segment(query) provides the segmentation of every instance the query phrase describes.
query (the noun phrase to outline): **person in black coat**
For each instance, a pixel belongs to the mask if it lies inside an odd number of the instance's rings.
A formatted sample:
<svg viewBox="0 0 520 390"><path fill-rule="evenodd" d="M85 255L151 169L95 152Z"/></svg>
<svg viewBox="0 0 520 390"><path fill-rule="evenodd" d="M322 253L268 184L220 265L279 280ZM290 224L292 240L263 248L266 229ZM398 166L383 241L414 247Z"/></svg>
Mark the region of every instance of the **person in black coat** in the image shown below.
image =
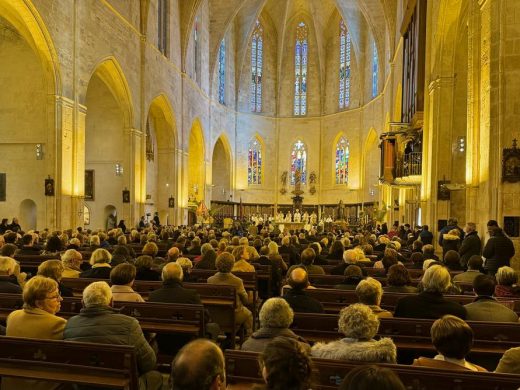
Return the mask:
<svg viewBox="0 0 520 390"><path fill-rule="evenodd" d="M108 279L110 279L111 266L110 264L112 257L110 253L106 249L100 248L94 251L91 256L89 262L93 268L82 272L79 275L80 278Z"/></svg>
<svg viewBox="0 0 520 390"><path fill-rule="evenodd" d="M411 295L400 299L397 303L395 310L394 317L414 318L437 319L447 314L454 315L462 319L466 319L466 311L464 307L458 303L446 300L442 294L447 291L451 284L449 271L443 266L439 265L434 265L426 270L422 279L423 291L416 295Z"/></svg>
<svg viewBox="0 0 520 390"><path fill-rule="evenodd" d="M137 269L136 280L160 281L160 273L152 269L154 264L154 260L151 256L145 255L141 255L136 260L135 265Z"/></svg>
<svg viewBox="0 0 520 390"><path fill-rule="evenodd" d="M309 286L308 275L305 269L301 268L295 268L290 273L288 282L291 288L282 296L290 305L294 312L307 313L323 313L324 309L321 303L317 300L307 295L305 289Z"/></svg>
<svg viewBox="0 0 520 390"><path fill-rule="evenodd" d="M503 266L510 266L510 260L515 254L515 249L511 240L506 236L501 228L492 225L489 229L490 237L483 251L483 257L486 258L484 268L489 275L495 275L498 269Z"/></svg>
<svg viewBox="0 0 520 390"><path fill-rule="evenodd" d="M184 288L182 284L183 278L183 272L182 268L179 264L171 262L166 264L163 268L161 276L163 283L162 287L150 293L148 302L167 303L192 304L201 304L201 300L197 290ZM191 336L159 334L157 338L160 351L166 354L175 354L177 350L190 341ZM206 333L215 340L220 332L218 325L210 322L209 312L205 310Z"/></svg>
<svg viewBox="0 0 520 390"><path fill-rule="evenodd" d="M461 266L465 269L467 269L467 264L472 255L481 255L481 240L476 229L476 223L468 222L465 227L466 234L463 240L459 249L460 261Z"/></svg>
<svg viewBox="0 0 520 390"><path fill-rule="evenodd" d="M438 242L441 247L443 247L444 234L447 234L451 230L456 229L459 231L460 235L460 239L464 239L464 231L458 226L458 222L457 218L452 217L448 219L448 224L440 230L439 234L439 238Z"/></svg>
<svg viewBox="0 0 520 390"><path fill-rule="evenodd" d="M14 274L16 263L12 258L3 256L0 259L0 293L15 293L20 294L22 293L22 289L18 283L16 276Z"/></svg>

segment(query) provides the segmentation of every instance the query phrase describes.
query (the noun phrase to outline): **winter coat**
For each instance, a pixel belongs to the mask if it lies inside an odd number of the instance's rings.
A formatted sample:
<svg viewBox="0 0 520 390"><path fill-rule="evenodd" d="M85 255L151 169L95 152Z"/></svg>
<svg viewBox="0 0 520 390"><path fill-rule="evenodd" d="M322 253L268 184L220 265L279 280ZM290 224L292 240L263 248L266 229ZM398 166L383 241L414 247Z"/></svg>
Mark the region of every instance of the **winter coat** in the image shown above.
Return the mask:
<svg viewBox="0 0 520 390"><path fill-rule="evenodd" d="M412 318L422 318L437 319L447 314L454 315L462 319L466 319L466 311L464 307L458 303L446 300L440 293L426 292L422 292L416 295L412 295L401 298L397 303L394 314L395 317Z"/></svg>
<svg viewBox="0 0 520 390"><path fill-rule="evenodd" d="M396 363L396 346L390 338L383 338L379 340L360 341L356 339L344 338L328 343L317 343L311 348L311 356L318 358L341 360L355 361L371 363Z"/></svg>
<svg viewBox="0 0 520 390"><path fill-rule="evenodd" d="M502 233L498 233L489 239L483 251L483 257L486 258L485 269L486 269L495 273L501 266L509 266L510 260L515 254L514 246L511 240Z"/></svg>
<svg viewBox="0 0 520 390"><path fill-rule="evenodd" d="M465 306L467 313L467 321L505 322L518 322L518 315L512 310L498 302L491 297L483 296L478 296L474 302L466 305Z"/></svg>
<svg viewBox="0 0 520 390"><path fill-rule="evenodd" d="M294 339L304 344L309 347L307 343L304 339L297 335L289 329L285 328L274 328L262 327L252 334L241 346L241 350L255 352L263 352L265 348L274 338L279 336Z"/></svg>
<svg viewBox="0 0 520 390"><path fill-rule="evenodd" d="M460 261L461 266L466 268L470 257L474 255L481 255L481 241L476 231L474 231L467 234L464 239L459 249Z"/></svg>
<svg viewBox="0 0 520 390"><path fill-rule="evenodd" d="M442 246L443 250L443 258L447 251L452 250L458 252L461 244L461 240L458 236L447 233L443 235L443 242Z"/></svg>
<svg viewBox="0 0 520 390"><path fill-rule="evenodd" d="M102 343L106 344L129 345L135 347L138 370L140 375L154 369L156 364L156 355L144 336L138 321L135 318L118 313L108 306L94 306L87 308L83 308L79 314L69 319L64 331L64 339L70 341Z"/></svg>

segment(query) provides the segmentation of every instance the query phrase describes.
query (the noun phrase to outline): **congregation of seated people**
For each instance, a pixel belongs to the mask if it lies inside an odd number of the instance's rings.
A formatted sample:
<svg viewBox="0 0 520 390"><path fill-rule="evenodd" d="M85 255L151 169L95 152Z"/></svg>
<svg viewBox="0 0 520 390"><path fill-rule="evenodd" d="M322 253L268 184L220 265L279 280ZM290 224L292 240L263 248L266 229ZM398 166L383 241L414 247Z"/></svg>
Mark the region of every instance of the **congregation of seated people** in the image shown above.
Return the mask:
<svg viewBox="0 0 520 390"><path fill-rule="evenodd" d="M518 323L519 319L510 302L520 298L517 272L509 266L515 251L510 239L494 220L488 223L489 238L485 244L472 222L460 229L455 218L451 218L435 240L427 226L421 228L395 224L390 229L384 224L368 230L316 229L275 233L267 223L258 233L240 237L227 230L200 226L148 226L126 230L119 228L108 230L22 231L21 227L6 229L0 237L0 294L21 294L24 304L22 309L11 311L5 323L6 336L130 345L135 347L140 389L226 389L225 359L222 350L230 346L231 334L222 332L205 308L204 339L193 340L177 335L157 335L144 332L135 318L119 313L113 308L114 302L150 302L178 304L204 304L199 295L189 284L201 282L198 272L211 272L202 282L217 286L233 286L235 290L235 324L243 331L237 349L259 353L259 365L264 383L256 389L312 389L313 357L361 363L338 384L341 389L404 389L402 382L390 369L376 366L380 363L398 364L398 345L389 337L378 337L380 322L392 317L435 320L431 328L431 345L437 354L433 357L415 356L413 366L480 372L487 369L467 360L474 338L471 321ZM325 289L354 294L359 303L347 304L339 311L337 329L340 334L336 341L308 341L291 328L295 316L302 314L321 315L329 310L311 291ZM67 319L60 317L61 297L73 297L74 293L67 282L71 279L91 279L81 294L83 308L79 314ZM264 299L257 299L261 287L258 279L258 291L248 291L238 273L258 273L259 267L268 267L269 288L263 289ZM505 351L495 372L520 374L520 347ZM157 371L157 351L174 357L169 378ZM19 389L31 382L19 378L2 378L2 389ZM157 281L158 287L147 295L135 290L136 281ZM395 306L389 310L383 303L387 294L401 294ZM464 295L474 297L473 302L462 305L449 297Z"/></svg>

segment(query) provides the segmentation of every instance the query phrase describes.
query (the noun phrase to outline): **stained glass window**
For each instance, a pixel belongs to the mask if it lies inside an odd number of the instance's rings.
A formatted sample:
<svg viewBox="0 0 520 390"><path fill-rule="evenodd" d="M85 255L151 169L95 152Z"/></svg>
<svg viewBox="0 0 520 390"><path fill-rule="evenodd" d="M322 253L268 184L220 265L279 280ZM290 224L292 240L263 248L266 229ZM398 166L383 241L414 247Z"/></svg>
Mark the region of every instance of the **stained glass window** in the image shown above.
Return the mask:
<svg viewBox="0 0 520 390"><path fill-rule="evenodd" d="M373 51L372 78L372 97L376 97L378 93L378 54L377 47L375 42L374 40L373 47Z"/></svg>
<svg viewBox="0 0 520 390"><path fill-rule="evenodd" d="M224 38L221 42L218 55L218 99L221 104L225 104L225 88L226 70L225 72L226 60L225 61L226 56L225 41Z"/></svg>
<svg viewBox="0 0 520 390"><path fill-rule="evenodd" d="M306 183L306 168L307 152L304 144L301 140L297 140L293 146L291 154L291 185L295 185L295 174L298 169L301 175L301 183L304 184Z"/></svg>
<svg viewBox="0 0 520 390"><path fill-rule="evenodd" d="M259 21L257 20L255 29L252 36L251 61L251 78L252 76L250 92L250 112L262 112L262 82L263 60L263 28Z"/></svg>
<svg viewBox="0 0 520 390"><path fill-rule="evenodd" d="M200 33L199 28L200 20L199 16L196 16L193 30L194 48L194 59L195 77L196 81L200 86L201 79L201 75L200 52Z"/></svg>
<svg viewBox="0 0 520 390"><path fill-rule="evenodd" d="M168 0L159 0L158 3L158 49L163 55L167 56L168 46L168 23L169 17Z"/></svg>
<svg viewBox="0 0 520 390"><path fill-rule="evenodd" d="M308 54L308 28L304 22L300 22L296 30L295 61L295 85L294 108L294 115L297 116L306 115L307 111L307 76Z"/></svg>
<svg viewBox="0 0 520 390"><path fill-rule="evenodd" d="M262 178L262 154L261 145L258 139L254 138L249 144L248 153L248 184L261 184Z"/></svg>
<svg viewBox="0 0 520 390"><path fill-rule="evenodd" d="M348 107L350 102L350 87L351 65L351 40L350 33L348 32L343 20L341 20L340 25L340 58L339 81L339 108L342 109Z"/></svg>
<svg viewBox="0 0 520 390"><path fill-rule="evenodd" d="M348 184L349 162L349 142L343 137L341 137L336 146L335 171L336 180L336 184Z"/></svg>

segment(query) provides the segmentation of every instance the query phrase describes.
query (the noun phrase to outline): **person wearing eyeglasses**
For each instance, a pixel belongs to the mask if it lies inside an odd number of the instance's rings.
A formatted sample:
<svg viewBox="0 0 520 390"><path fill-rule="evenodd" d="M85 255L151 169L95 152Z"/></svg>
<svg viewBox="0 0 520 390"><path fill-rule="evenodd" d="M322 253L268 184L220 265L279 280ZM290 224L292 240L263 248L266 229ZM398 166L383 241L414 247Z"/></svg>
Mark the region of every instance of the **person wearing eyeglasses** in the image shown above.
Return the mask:
<svg viewBox="0 0 520 390"><path fill-rule="evenodd" d="M63 339L63 332L67 321L56 315L60 310L62 298L59 292L58 283L54 280L50 278L42 276L35 276L25 284L23 292L23 298L24 304L23 309L17 310L9 314L7 321L6 335L8 336L41 339L50 339L59 340Z"/></svg>

